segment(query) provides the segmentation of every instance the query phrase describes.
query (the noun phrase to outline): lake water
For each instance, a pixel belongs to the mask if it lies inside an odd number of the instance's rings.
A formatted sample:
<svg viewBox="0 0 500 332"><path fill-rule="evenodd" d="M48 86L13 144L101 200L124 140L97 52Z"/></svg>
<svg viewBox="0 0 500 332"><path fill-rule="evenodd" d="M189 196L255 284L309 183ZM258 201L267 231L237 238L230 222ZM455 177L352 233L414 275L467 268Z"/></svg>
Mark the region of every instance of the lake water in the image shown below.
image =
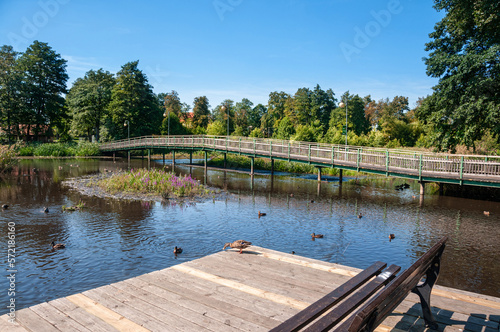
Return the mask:
<svg viewBox="0 0 500 332"><path fill-rule="evenodd" d="M0 179L0 203L9 205L9 209L0 211L4 277L0 282L1 313L6 313L10 297L7 258L9 224L15 224L15 297L17 309L65 296L205 256L221 250L224 243L243 238L259 246L331 262L364 268L379 260L407 268L443 235L450 237L444 255L439 284L479 293L500 297L500 245L500 203L429 195L420 202L418 184L411 181L409 190L397 191L393 187L404 182L400 179L355 179L340 186L336 178L328 177L318 185L316 176L256 175L253 180L246 174L209 170L206 180L202 169L176 165L175 172L191 173L193 177L211 186L227 190L228 194L214 200L194 203L123 201L86 196L62 184L65 179L101 172L105 169L127 168L126 163L107 160L23 160L13 173ZM82 211L62 212L62 205L72 206L81 201L86 205ZM66 243L67 249L51 251L51 241ZM147 167L147 160L132 160L132 168ZM174 245L182 247L185 251L176 257L173 252ZM324 234L324 238L311 241L311 232ZM391 242L388 237L392 232L397 237ZM266 212L267 216L259 218L258 211ZM49 213L41 212L44 206L49 207ZM160 161L154 167L163 167Z"/></svg>

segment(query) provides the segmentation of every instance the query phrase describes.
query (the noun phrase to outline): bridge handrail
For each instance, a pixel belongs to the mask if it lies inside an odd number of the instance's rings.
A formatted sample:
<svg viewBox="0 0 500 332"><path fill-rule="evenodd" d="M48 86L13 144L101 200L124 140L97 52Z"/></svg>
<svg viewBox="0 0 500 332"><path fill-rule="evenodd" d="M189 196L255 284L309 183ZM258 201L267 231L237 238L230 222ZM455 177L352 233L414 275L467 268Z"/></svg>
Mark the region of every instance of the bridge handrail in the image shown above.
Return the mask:
<svg viewBox="0 0 500 332"><path fill-rule="evenodd" d="M186 136L152 136L134 137L100 144L100 150L120 150L151 147L166 148L170 146L180 147L225 150L234 152L292 159L318 163L331 164L342 162L347 166L364 167L368 166L388 173L397 169L417 172L421 178L423 172L430 172L444 175L448 173L459 174L460 180L466 175L500 176L500 156L492 156L442 154L409 150L351 146L311 142L307 142L232 136L191 135Z"/></svg>

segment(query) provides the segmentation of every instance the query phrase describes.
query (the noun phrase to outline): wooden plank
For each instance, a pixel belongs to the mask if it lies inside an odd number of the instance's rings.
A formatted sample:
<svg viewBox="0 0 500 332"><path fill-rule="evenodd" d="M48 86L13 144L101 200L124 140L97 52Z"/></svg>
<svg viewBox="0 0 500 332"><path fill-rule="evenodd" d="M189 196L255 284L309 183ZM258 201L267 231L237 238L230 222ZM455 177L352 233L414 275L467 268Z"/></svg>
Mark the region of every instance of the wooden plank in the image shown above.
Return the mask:
<svg viewBox="0 0 500 332"><path fill-rule="evenodd" d="M227 324L222 323L207 316L202 311L201 313L196 311L191 307L188 308L180 306L175 302L142 289L125 282L121 282L110 285L122 291L117 293L121 300L133 302L141 312L147 313L163 321L165 318L169 320L178 316L192 323L194 329L201 329L202 327L212 331L229 332L235 332L237 329Z"/></svg>
<svg viewBox="0 0 500 332"><path fill-rule="evenodd" d="M283 275L291 276L286 281L299 287L325 293L347 281L352 278L346 276L309 268L301 265L287 263L279 260L271 260L259 255L245 255L244 259L234 259L236 255L228 252L225 254L217 254L209 256L215 260L220 260L226 269L234 268L235 269L243 269L249 273L256 273L263 277L283 282Z"/></svg>
<svg viewBox="0 0 500 332"><path fill-rule="evenodd" d="M445 297L449 299L470 303L487 307L496 310L500 310L500 302L498 302L482 298L476 296L472 296L449 291L442 289L433 289L432 295L438 296Z"/></svg>
<svg viewBox="0 0 500 332"><path fill-rule="evenodd" d="M197 292L195 287L189 287L192 285L187 279L181 284L173 284L174 278L165 279L151 274L146 274L134 279L135 281L140 280L156 288L163 289L169 292L178 294L191 300L197 301L209 307L217 309L226 314L240 318L259 326L262 326L268 329L276 325L277 321L265 315L256 313L253 311L248 309L249 305L245 308L235 305L235 301L228 297L229 301L220 300L210 295L210 289L205 288L203 292ZM219 297L223 297L223 294L219 294ZM183 287L185 286L190 288Z"/></svg>
<svg viewBox="0 0 500 332"><path fill-rule="evenodd" d="M356 271L349 270L341 267L339 266L341 265L333 266L319 263L306 260L302 258L296 258L299 256L290 257L283 255L279 255L269 252L259 250L255 251L261 253L262 256L267 258L276 260L308 267L314 269L333 273L343 275L350 277L353 277L358 274L360 270Z"/></svg>
<svg viewBox="0 0 500 332"><path fill-rule="evenodd" d="M0 332L28 332L28 330L20 325L19 323L15 322L13 323L9 321L10 317L5 314L5 315L0 316Z"/></svg>
<svg viewBox="0 0 500 332"><path fill-rule="evenodd" d="M188 298L160 287L150 284L138 278L135 278L124 281L127 283L150 293L168 300L185 309L193 310L197 313L215 320L219 322L233 327L239 330L248 331L267 331L268 328L255 324L244 319L230 314L219 309L208 306L202 303Z"/></svg>
<svg viewBox="0 0 500 332"><path fill-rule="evenodd" d="M228 261L224 265L212 257L206 257L206 259L186 263L185 266L196 269L200 271L214 275L223 274L223 278L251 287L257 288L267 292L296 299L300 301L309 303L317 300L334 287L328 289L324 288L320 291L313 289L305 289L296 284L293 277L284 278L282 277L278 280L263 276L257 271L252 272L248 269L242 269ZM282 270L283 275L288 275L287 271ZM240 272L245 270L245 274ZM300 283L300 279L296 280ZM238 268L233 268L235 266Z"/></svg>
<svg viewBox="0 0 500 332"><path fill-rule="evenodd" d="M167 269L154 274L166 279L167 280L172 280L177 283L194 290L204 295L227 303L255 313L261 315L266 316L281 322L298 312L298 310L289 306L280 304L258 297L253 297L232 288L222 286L213 282L183 273L174 269Z"/></svg>
<svg viewBox="0 0 500 332"><path fill-rule="evenodd" d="M458 300L449 298L453 296L453 290L446 290L450 293L445 297L435 295L432 292L431 299L431 306L441 308L445 308L451 311L455 312L459 312L468 315L477 316L481 317L482 316L487 317L490 321L500 322L500 314L499 310L491 308L487 306L483 306L472 302L467 301L465 302ZM419 303L419 297L415 294L409 294L405 300L410 301L414 303Z"/></svg>
<svg viewBox="0 0 500 332"><path fill-rule="evenodd" d="M476 332L483 331L488 328L491 329L498 329L499 325L497 322L490 321L476 317L440 308L432 307L431 310L438 324L449 326L459 329ZM422 312L420 304L407 301L404 301L394 310L392 315L405 315L414 317L415 319L422 317Z"/></svg>
<svg viewBox="0 0 500 332"><path fill-rule="evenodd" d="M172 267L172 269L203 279L228 287L259 297L278 303L293 307L301 310L308 306L308 302L299 301L289 297L277 294L253 287L224 278L213 274L207 273L197 269L188 266L183 264L184 265L177 265Z"/></svg>
<svg viewBox="0 0 500 332"><path fill-rule="evenodd" d="M139 332L148 330L128 319L119 314L112 310L82 294L77 294L66 297L68 300L95 316L98 317L110 325L121 331Z"/></svg>
<svg viewBox="0 0 500 332"><path fill-rule="evenodd" d="M90 330L85 327L72 319L47 303L42 303L29 308L36 313L41 317L53 325L58 329L62 331L77 331L86 332Z"/></svg>
<svg viewBox="0 0 500 332"><path fill-rule="evenodd" d="M94 332L109 332L118 331L118 330L101 319L93 315L86 311L82 308L76 305L65 298L61 298L59 299L53 300L48 303L57 309L89 329Z"/></svg>
<svg viewBox="0 0 500 332"><path fill-rule="evenodd" d="M93 300L98 301L107 307L111 309L128 320L132 321L146 329L153 331L166 331L170 330L181 331L188 331L193 328L191 323L179 317L170 317L165 320L161 320L156 317L152 316L158 314L155 312L145 313L139 310L140 306L133 302L122 300L116 297L117 295L115 290L110 286L104 286L84 292L84 294ZM160 314L164 319L165 317L161 312Z"/></svg>
<svg viewBox="0 0 500 332"><path fill-rule="evenodd" d="M31 331L43 332L60 331L56 327L48 322L42 318L29 308L24 309L20 310L16 313L16 319L19 324Z"/></svg>

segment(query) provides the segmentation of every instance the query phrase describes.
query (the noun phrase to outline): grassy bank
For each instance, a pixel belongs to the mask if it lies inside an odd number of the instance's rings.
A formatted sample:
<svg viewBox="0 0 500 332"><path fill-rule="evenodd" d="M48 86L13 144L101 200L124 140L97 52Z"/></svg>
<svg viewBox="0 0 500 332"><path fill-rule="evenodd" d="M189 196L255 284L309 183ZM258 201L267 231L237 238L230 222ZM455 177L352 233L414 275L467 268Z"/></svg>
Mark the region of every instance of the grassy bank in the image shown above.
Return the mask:
<svg viewBox="0 0 500 332"><path fill-rule="evenodd" d="M203 197L212 194L213 192L197 181L192 179L190 175L184 176L177 176L173 173L157 169L137 169L129 171L115 174L110 177L99 180L96 184L103 190L111 194L119 192L146 194L150 194L160 196L164 198L181 197Z"/></svg>
<svg viewBox="0 0 500 332"><path fill-rule="evenodd" d="M291 162L279 160L275 160L274 165L274 170L280 172L310 174L316 174L317 170L315 166L303 163ZM251 169L251 162L249 157L236 155L227 154L227 168L240 168ZM271 163L270 159L260 158L255 158L254 163L254 169L271 171ZM219 167L224 167L224 159L222 155L217 155L208 161L208 166ZM328 175L335 176L339 175L339 169L333 168L322 168L322 175ZM359 174L354 171L345 171L344 169L343 176L355 176Z"/></svg>
<svg viewBox="0 0 500 332"><path fill-rule="evenodd" d="M30 156L62 157L71 156L78 157L99 156L100 154L98 143L82 142L75 143L73 142L68 142L66 143L52 143L16 144L15 150L18 156Z"/></svg>

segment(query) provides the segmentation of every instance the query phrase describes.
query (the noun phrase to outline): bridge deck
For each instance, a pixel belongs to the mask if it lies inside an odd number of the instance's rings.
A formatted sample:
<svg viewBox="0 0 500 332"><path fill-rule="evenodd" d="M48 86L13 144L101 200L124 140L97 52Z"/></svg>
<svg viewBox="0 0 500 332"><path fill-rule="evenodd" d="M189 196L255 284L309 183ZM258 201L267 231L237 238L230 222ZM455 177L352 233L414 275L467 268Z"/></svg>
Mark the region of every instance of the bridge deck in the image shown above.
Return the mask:
<svg viewBox="0 0 500 332"><path fill-rule="evenodd" d="M20 332L29 331L250 331L266 331L276 326L330 291L357 273L357 269L257 247L252 247L241 255L232 250L219 252L199 259L147 274L37 305L18 311L16 324L9 323L7 315L0 316L0 331ZM433 292L431 303L441 331L499 331L500 313L500 299L437 286ZM419 317L420 312L417 295L409 295L405 301L378 327L377 331L425 331L423 319Z"/></svg>
<svg viewBox="0 0 500 332"><path fill-rule="evenodd" d="M500 157L492 156L437 154L419 152L407 150L394 150L364 147L359 147L266 139L254 139L242 137L185 136L161 136L157 137L141 137L101 144L100 148L104 151L113 151L143 149L168 149L212 151L291 161L311 164L320 167L331 167L406 178L427 182L439 182L496 187L500 187Z"/></svg>

